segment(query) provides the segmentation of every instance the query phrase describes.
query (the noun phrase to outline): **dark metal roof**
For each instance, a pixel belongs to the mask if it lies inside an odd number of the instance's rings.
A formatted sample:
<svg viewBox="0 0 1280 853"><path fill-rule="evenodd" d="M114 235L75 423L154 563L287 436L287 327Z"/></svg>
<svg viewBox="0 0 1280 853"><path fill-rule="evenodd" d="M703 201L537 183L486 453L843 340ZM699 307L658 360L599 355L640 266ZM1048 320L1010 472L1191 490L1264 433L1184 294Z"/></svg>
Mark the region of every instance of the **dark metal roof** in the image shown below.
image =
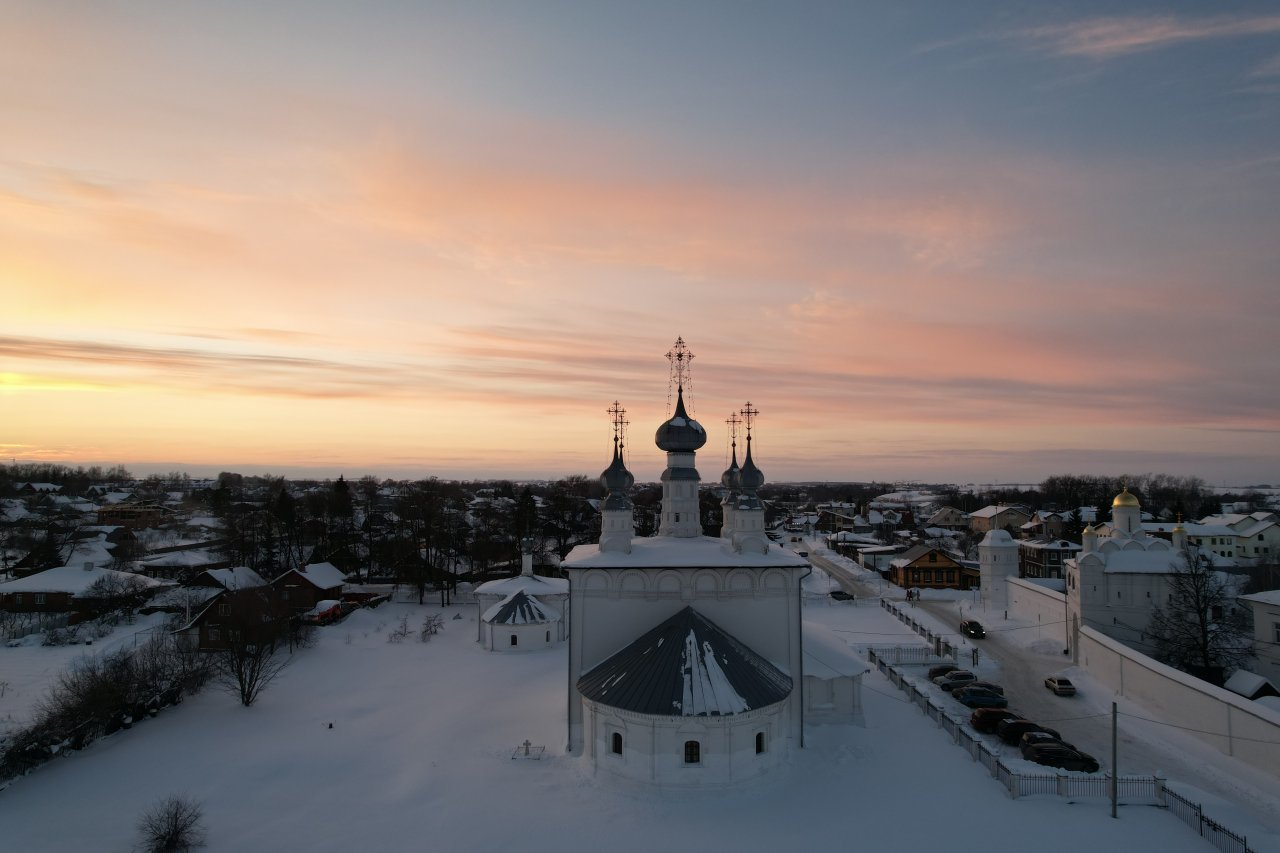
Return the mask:
<svg viewBox="0 0 1280 853"><path fill-rule="evenodd" d="M486 612L483 616L484 620L491 623L511 625L521 624L542 623L554 621L546 609L537 599L528 595L522 590L515 593Z"/></svg>
<svg viewBox="0 0 1280 853"><path fill-rule="evenodd" d="M623 710L661 716L714 716L738 713L774 704L786 698L792 690L792 678L690 607L686 607L578 679L577 687L586 698Z"/></svg>

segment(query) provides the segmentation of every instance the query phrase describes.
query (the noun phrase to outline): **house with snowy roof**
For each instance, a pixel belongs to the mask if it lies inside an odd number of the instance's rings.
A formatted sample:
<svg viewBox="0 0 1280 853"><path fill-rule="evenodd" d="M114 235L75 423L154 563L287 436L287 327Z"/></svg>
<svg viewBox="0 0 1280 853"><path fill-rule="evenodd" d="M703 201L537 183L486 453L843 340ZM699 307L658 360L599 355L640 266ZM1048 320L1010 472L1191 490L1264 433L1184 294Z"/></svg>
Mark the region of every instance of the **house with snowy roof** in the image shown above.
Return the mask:
<svg viewBox="0 0 1280 853"><path fill-rule="evenodd" d="M347 576L330 562L321 562L286 571L271 581L269 585L276 592L283 607L292 612L306 612L323 600L340 600Z"/></svg>
<svg viewBox="0 0 1280 853"><path fill-rule="evenodd" d="M684 394L689 355L680 339L671 352L675 411L656 431L655 443L666 455L658 533L650 537L634 536L634 508L628 493L635 481L624 465L622 434L625 410L614 404L614 458L600 478L608 494L601 505L601 541L573 548L561 563L569 581L569 753L584 757L595 773L666 787L723 787L759 777L785 762L790 752L803 746L806 712L800 582L812 570L806 560L770 541L764 530L764 509L757 492L765 481L752 452L754 418L760 413L749 403L731 418L732 429L745 422L746 455L739 467L736 431L731 438L732 463L721 477L723 524L718 538L702 535L699 507L700 475L695 466L696 451L708 440L703 426L688 414ZM843 708L855 703L861 671L851 650L836 644L822 674L829 689L817 704L828 710L838 692Z"/></svg>
<svg viewBox="0 0 1280 853"><path fill-rule="evenodd" d="M979 573L963 567L957 558L943 549L923 543L913 546L890 560L888 579L893 583L904 588L929 589L971 589L979 584Z"/></svg>
<svg viewBox="0 0 1280 853"><path fill-rule="evenodd" d="M1001 529L1013 531L1017 531L1031 519L1031 511L1021 506L989 505L969 514L969 528L976 533L983 533L993 530Z"/></svg>
<svg viewBox="0 0 1280 853"><path fill-rule="evenodd" d="M0 584L0 609L12 612L64 613L71 612L92 613L101 607L104 590L136 590L139 595L164 586L162 582L137 574L97 567L92 561L85 561L77 565L71 564L46 570Z"/></svg>

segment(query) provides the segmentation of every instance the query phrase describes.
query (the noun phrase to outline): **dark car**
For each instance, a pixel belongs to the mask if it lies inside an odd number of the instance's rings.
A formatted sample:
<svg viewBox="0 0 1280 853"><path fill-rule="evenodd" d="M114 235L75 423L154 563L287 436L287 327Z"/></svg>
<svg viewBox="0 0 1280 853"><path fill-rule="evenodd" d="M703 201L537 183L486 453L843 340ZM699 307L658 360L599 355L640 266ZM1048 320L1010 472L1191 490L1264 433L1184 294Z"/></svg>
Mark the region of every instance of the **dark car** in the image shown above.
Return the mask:
<svg viewBox="0 0 1280 853"><path fill-rule="evenodd" d="M1048 732L1040 731L1028 731L1023 734L1019 742L1019 746L1024 758L1029 758L1029 751L1045 746L1059 746L1071 749L1077 748L1073 745Z"/></svg>
<svg viewBox="0 0 1280 853"><path fill-rule="evenodd" d="M977 680L977 676L971 672L966 670L955 670L944 675L934 679L933 682L943 690L949 692L955 688L966 685Z"/></svg>
<svg viewBox="0 0 1280 853"><path fill-rule="evenodd" d="M985 630L981 623L973 619L966 619L960 622L960 632L971 638L986 638Z"/></svg>
<svg viewBox="0 0 1280 853"><path fill-rule="evenodd" d="M932 681L941 676L957 670L961 667L954 664L940 664L932 667L928 670L927 675L928 679Z"/></svg>
<svg viewBox="0 0 1280 853"><path fill-rule="evenodd" d="M952 695L963 704L972 708L984 707L993 708L1006 708L1009 701L1002 695L985 689L973 687L959 687L952 691Z"/></svg>
<svg viewBox="0 0 1280 853"><path fill-rule="evenodd" d="M842 589L836 589L829 593L830 597L838 601L855 600L855 596L854 596Z"/></svg>
<svg viewBox="0 0 1280 853"><path fill-rule="evenodd" d="M1017 744L1025 733L1032 731L1046 732L1056 737L1061 737L1057 731L1028 720L1007 720L998 724L996 731L1002 741L1007 744L1012 745Z"/></svg>
<svg viewBox="0 0 1280 853"><path fill-rule="evenodd" d="M1094 773L1098 771L1100 767L1098 761L1091 756L1063 744L1053 744L1048 743L1030 747L1022 752L1025 758L1039 764L1070 770Z"/></svg>
<svg viewBox="0 0 1280 853"><path fill-rule="evenodd" d="M1020 714L1006 709L988 708L979 708L974 711L970 718L970 724L975 730L985 733L994 733L999 723L1008 720L1018 720L1023 719Z"/></svg>
<svg viewBox="0 0 1280 853"><path fill-rule="evenodd" d="M979 687L1004 696L1004 690L1003 686L988 681L978 680L970 683L968 686L973 687Z"/></svg>

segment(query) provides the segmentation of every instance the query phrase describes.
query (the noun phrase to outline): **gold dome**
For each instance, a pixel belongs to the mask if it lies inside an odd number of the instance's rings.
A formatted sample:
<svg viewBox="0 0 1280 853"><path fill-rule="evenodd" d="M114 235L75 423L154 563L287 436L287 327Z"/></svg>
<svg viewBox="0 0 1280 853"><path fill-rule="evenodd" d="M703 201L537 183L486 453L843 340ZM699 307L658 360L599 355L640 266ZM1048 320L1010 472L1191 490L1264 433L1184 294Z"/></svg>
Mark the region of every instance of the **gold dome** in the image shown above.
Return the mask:
<svg viewBox="0 0 1280 853"><path fill-rule="evenodd" d="M1112 508L1127 507L1132 507L1136 508L1140 506L1138 499L1128 491L1127 486L1120 494L1116 496L1112 504Z"/></svg>

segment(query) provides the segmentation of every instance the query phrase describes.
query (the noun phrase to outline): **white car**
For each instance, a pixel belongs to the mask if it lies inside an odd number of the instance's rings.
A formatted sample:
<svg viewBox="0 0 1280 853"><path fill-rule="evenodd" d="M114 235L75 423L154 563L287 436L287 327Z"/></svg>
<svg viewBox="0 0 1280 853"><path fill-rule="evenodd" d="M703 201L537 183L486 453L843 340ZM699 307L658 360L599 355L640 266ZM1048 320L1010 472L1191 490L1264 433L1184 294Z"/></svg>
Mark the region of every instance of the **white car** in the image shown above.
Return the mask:
<svg viewBox="0 0 1280 853"><path fill-rule="evenodd" d="M1045 679L1044 683L1046 687L1057 695L1062 696L1068 696L1076 694L1076 688L1069 679L1059 676L1050 676Z"/></svg>

